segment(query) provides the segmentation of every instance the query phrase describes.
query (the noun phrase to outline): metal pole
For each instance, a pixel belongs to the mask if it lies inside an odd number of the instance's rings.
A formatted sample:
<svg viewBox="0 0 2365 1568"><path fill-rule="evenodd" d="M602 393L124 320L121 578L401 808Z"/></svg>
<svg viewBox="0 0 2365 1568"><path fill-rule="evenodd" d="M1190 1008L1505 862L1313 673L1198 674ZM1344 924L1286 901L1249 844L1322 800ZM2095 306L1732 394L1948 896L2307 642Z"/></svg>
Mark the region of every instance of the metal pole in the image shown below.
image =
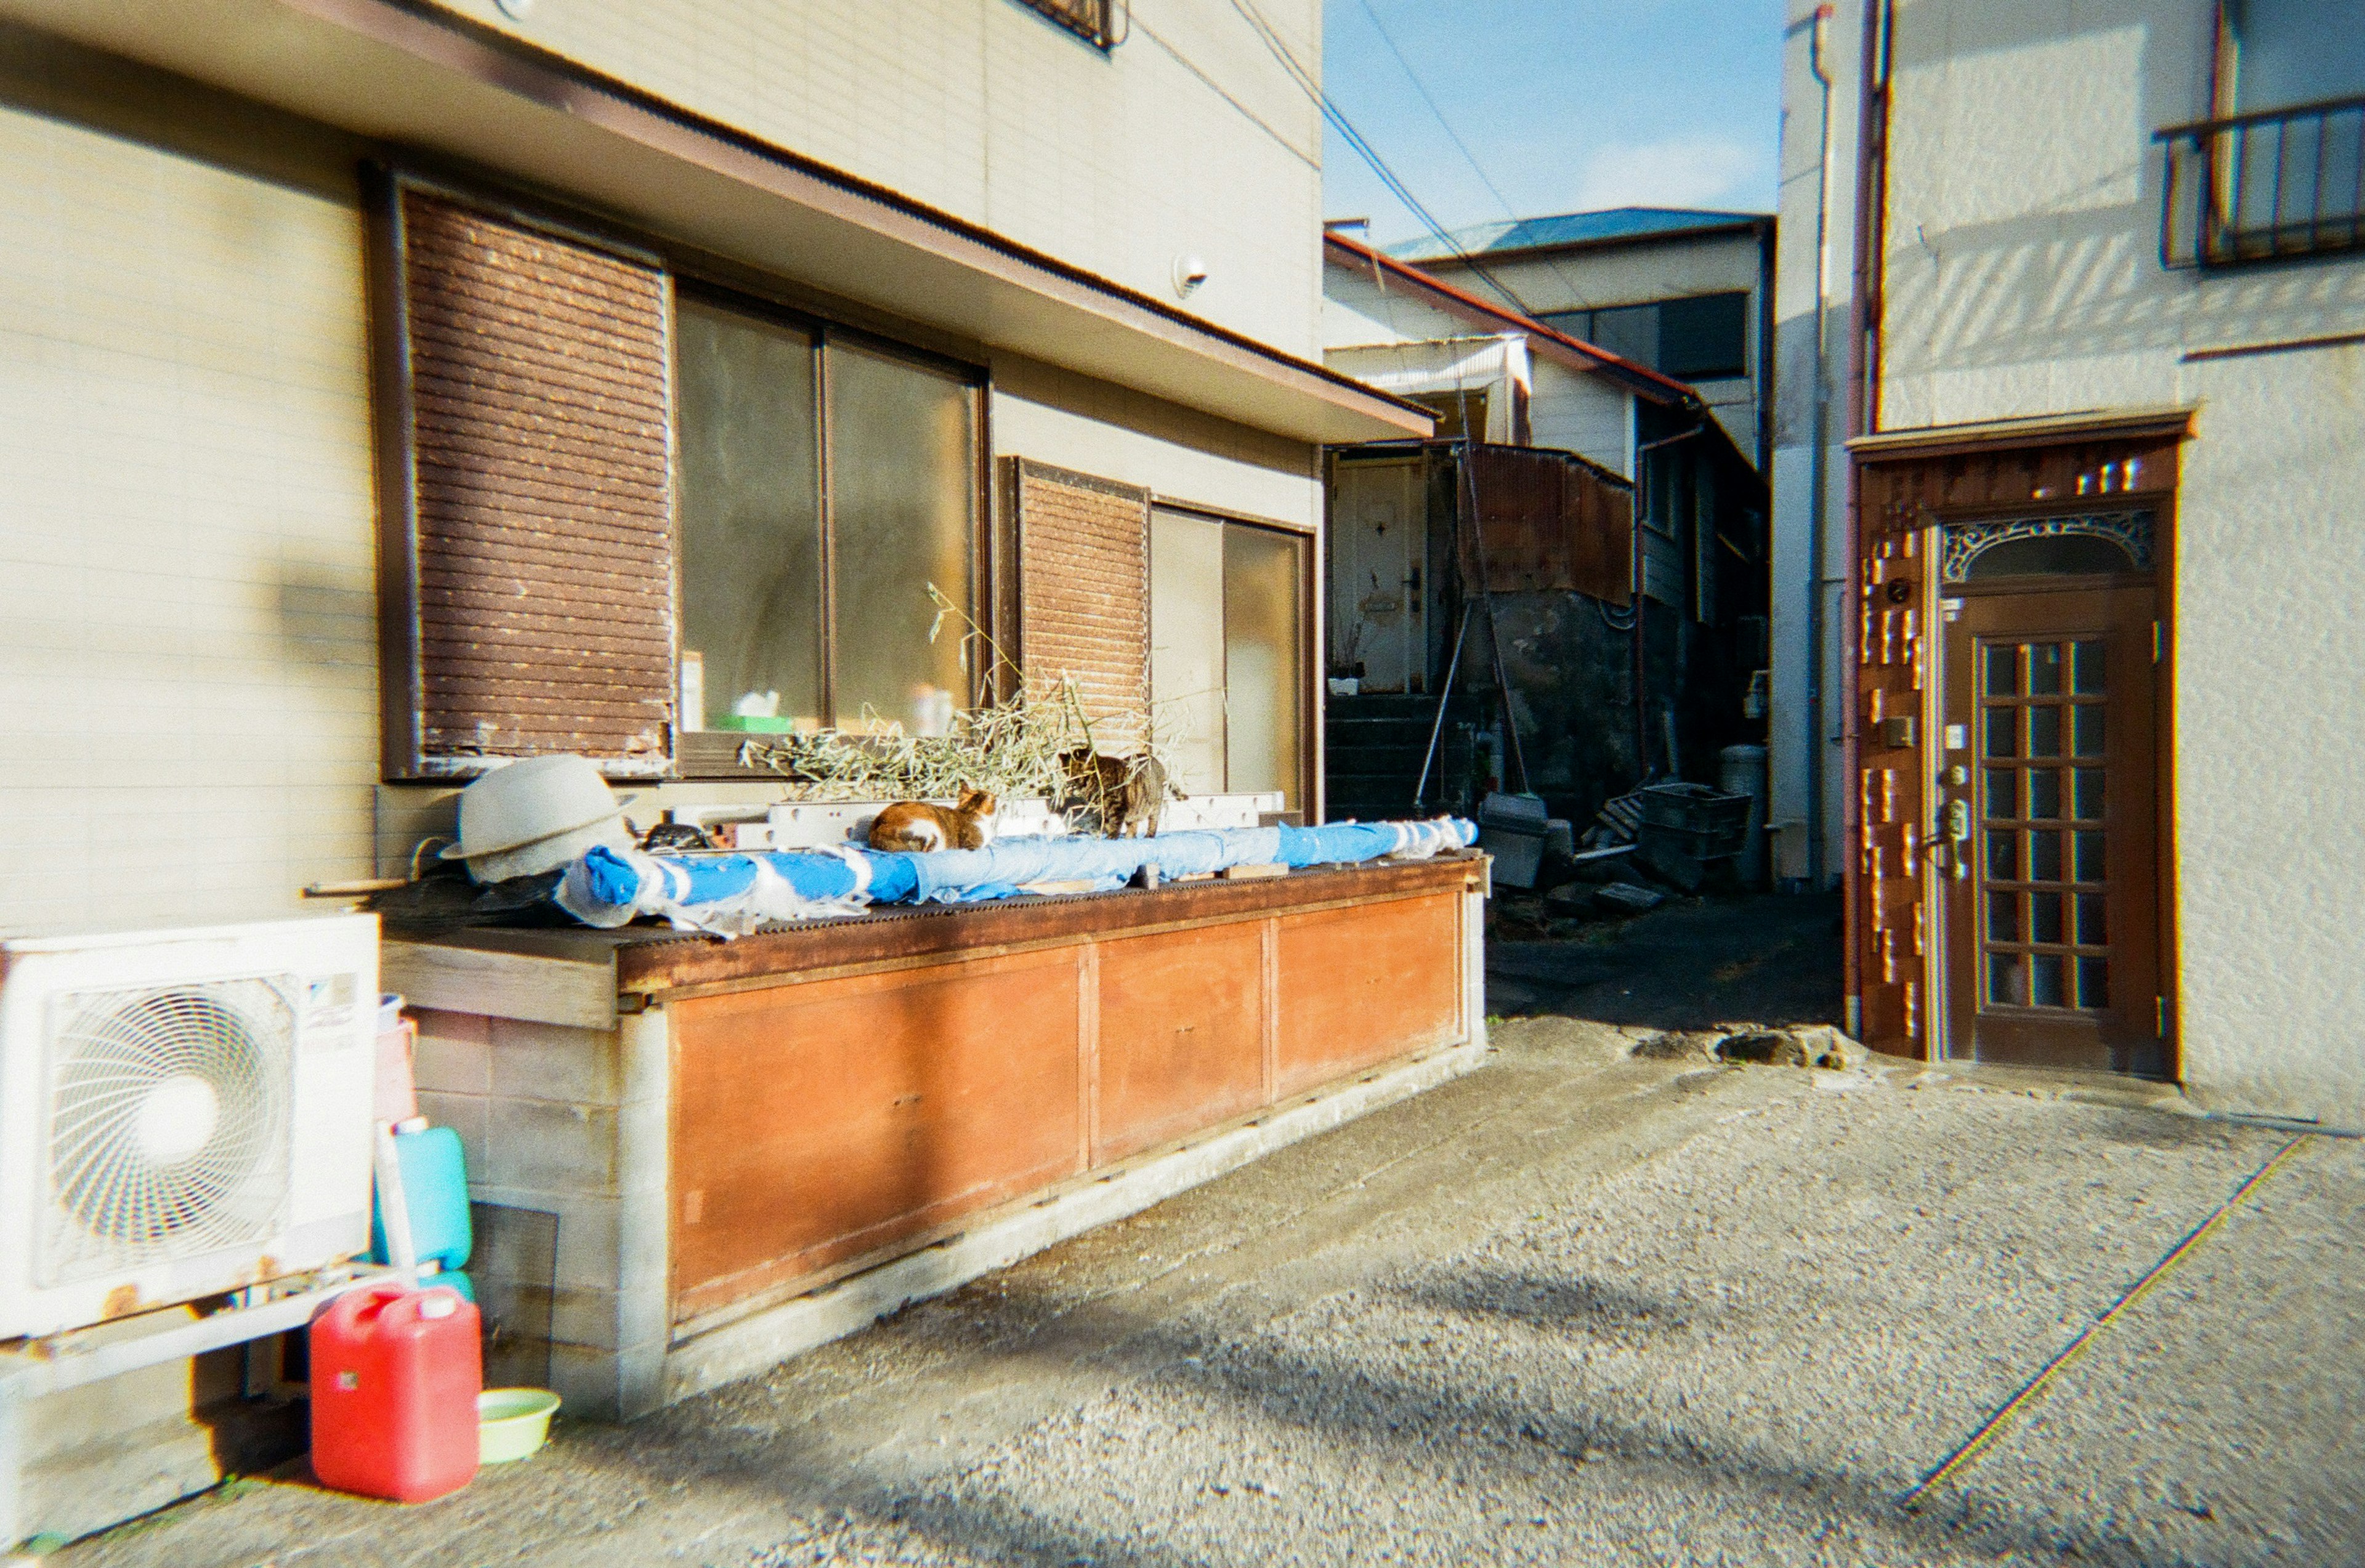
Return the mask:
<svg viewBox="0 0 2365 1568"><path fill-rule="evenodd" d="M1520 792L1531 793L1508 682L1502 658L1498 629L1491 594L1491 571L1485 546L1483 522L1477 506L1474 466L1471 461L1475 442L1465 433L1462 442L1461 483L1458 487L1457 518L1466 506L1478 570L1480 597L1484 599L1488 628L1493 668L1500 700L1508 745L1518 769Z"/></svg>
<svg viewBox="0 0 2365 1568"><path fill-rule="evenodd" d="M1830 193L1832 81L1822 62L1825 33L1835 8L1829 3L1818 6L1810 33L1810 69L1821 92L1816 220L1816 256L1810 465L1810 570L1808 702L1809 879L1811 890L1821 891L1824 879L1826 812L1823 800L1826 762L1824 671L1826 634L1825 525L1829 483L1827 445L1830 394L1827 334L1829 291L1828 218Z"/></svg>
<svg viewBox="0 0 2365 1568"><path fill-rule="evenodd" d="M1423 809L1429 773L1435 761L1462 653L1473 611L1473 605L1465 595L1454 643L1440 694L1413 804L1416 812Z"/></svg>

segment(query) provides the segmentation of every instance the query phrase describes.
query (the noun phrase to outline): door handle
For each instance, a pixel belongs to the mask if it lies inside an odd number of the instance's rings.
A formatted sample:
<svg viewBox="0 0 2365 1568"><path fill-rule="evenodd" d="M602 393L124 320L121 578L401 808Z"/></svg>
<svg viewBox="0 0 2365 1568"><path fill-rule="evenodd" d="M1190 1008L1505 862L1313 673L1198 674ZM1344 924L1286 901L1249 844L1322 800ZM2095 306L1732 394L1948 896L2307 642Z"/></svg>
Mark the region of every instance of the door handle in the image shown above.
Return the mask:
<svg viewBox="0 0 2365 1568"><path fill-rule="evenodd" d="M1958 880L1967 879L1969 874L1969 862L1964 847L1970 839L1972 831L1970 802L1958 797L1946 801L1945 812L1944 828L1949 849L1949 863L1952 875Z"/></svg>

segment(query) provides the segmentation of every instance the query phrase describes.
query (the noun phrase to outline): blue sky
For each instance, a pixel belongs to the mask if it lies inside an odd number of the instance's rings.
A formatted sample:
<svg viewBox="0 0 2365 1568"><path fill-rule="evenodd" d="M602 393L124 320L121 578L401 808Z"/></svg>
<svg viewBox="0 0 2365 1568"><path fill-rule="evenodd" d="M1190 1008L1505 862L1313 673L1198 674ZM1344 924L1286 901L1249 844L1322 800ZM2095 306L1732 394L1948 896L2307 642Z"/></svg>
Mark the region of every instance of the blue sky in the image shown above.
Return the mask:
<svg viewBox="0 0 2365 1568"><path fill-rule="evenodd" d="M1771 210L1776 185L1783 0L1325 0L1324 80L1328 95L1422 204L1449 229L1501 218L1632 205ZM1373 241L1387 246L1424 232L1333 129L1325 140L1325 218L1370 218ZM1485 175L1474 172L1382 39L1383 26Z"/></svg>

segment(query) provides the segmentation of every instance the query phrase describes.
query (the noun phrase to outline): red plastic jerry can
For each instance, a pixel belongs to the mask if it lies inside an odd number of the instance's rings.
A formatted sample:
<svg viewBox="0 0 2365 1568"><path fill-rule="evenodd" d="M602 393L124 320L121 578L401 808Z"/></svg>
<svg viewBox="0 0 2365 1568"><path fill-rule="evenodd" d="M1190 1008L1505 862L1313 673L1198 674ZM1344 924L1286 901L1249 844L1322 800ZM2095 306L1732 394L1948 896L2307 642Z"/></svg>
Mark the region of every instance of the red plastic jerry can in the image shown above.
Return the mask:
<svg viewBox="0 0 2365 1568"><path fill-rule="evenodd" d="M466 1485L479 1467L478 1396L483 1383L478 1309L448 1287L412 1291L384 1284L354 1289L333 1301L309 1326L312 1468L320 1484L342 1491L404 1502L420 1502L448 1494Z"/></svg>

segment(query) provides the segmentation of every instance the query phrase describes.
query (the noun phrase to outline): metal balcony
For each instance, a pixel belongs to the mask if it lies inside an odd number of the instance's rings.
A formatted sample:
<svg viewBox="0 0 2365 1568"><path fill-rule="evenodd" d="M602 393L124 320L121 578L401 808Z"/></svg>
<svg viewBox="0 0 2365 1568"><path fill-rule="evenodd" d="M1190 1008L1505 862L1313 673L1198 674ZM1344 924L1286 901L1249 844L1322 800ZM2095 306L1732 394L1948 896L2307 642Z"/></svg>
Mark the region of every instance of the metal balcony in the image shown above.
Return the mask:
<svg viewBox="0 0 2365 1568"><path fill-rule="evenodd" d="M2365 95L2170 127L2155 133L2168 153L2159 250L2167 268L2220 267L2365 249Z"/></svg>

